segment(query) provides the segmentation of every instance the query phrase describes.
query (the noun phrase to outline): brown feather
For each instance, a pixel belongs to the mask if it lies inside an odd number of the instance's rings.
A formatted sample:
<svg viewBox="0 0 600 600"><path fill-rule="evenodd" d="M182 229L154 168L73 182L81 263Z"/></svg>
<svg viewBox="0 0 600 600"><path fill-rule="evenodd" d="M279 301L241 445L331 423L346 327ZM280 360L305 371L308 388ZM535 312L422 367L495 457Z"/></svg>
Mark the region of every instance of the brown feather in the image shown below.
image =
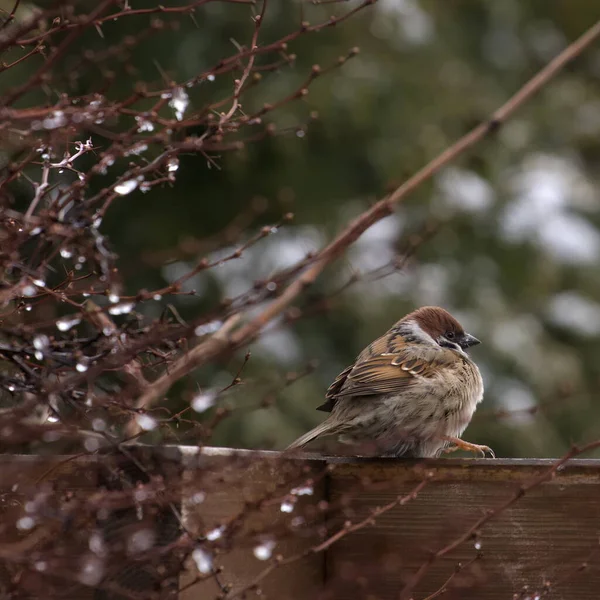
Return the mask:
<svg viewBox="0 0 600 600"><path fill-rule="evenodd" d="M457 334L464 334L464 330L458 321L449 313L445 310L439 307L426 306L420 308L405 316L398 324L411 320L416 321L423 330L435 339L447 332L451 331Z"/></svg>
<svg viewBox="0 0 600 600"><path fill-rule="evenodd" d="M343 370L329 387L326 394L326 402L319 406L317 410L332 412L338 398L350 396L367 396L400 392L416 382L418 377L430 377L436 373L439 367L453 362L458 359L455 353L436 349L432 350L419 344L408 343L397 329L408 321L416 321L422 329L434 339L450 330L458 334L464 333L463 328L455 318L446 311L438 307L423 307L405 316L395 324L388 332L373 342L362 351L354 364Z"/></svg>
<svg viewBox="0 0 600 600"><path fill-rule="evenodd" d="M324 422L294 442L290 448L301 447L320 437L334 435L343 443L375 443L375 452L396 456L432 457L438 455L450 441L457 444L483 394L483 383L479 371L463 350L479 342L474 337L466 334L458 322L442 308L425 307L411 313L398 322L385 334L367 346L360 354L354 363L342 371L328 389L325 402L317 408L331 413ZM472 446L480 452L486 447Z"/></svg>
<svg viewBox="0 0 600 600"><path fill-rule="evenodd" d="M450 351L422 352L420 357L413 356L420 348L413 348L409 354L405 351L398 353L385 353L357 363L345 379L343 386L336 392L335 397L352 396L363 396L398 393L415 383L419 377L429 378L437 374L440 366L449 365L457 360L457 356Z"/></svg>
<svg viewBox="0 0 600 600"><path fill-rule="evenodd" d="M416 382L418 377L429 377L434 376L440 366L452 363L458 359L455 353L439 349L413 345L407 345L403 338L392 329L369 345L359 356L355 364L348 367L341 372L328 389L326 395L326 402L319 406L318 410L332 412L338 398L350 396L367 396L400 392Z"/></svg>

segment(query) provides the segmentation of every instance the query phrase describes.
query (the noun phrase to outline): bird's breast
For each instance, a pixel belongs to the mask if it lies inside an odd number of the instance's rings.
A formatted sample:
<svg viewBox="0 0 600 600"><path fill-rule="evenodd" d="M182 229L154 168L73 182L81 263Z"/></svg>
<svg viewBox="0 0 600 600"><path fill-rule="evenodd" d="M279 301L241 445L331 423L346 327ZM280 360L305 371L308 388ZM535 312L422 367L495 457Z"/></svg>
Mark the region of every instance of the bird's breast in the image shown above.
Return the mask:
<svg viewBox="0 0 600 600"><path fill-rule="evenodd" d="M448 435L460 436L470 422L478 403L482 401L484 389L480 372L476 365L470 361L465 361L452 375L451 373L447 379L448 384L446 396L443 401L446 406L446 416Z"/></svg>

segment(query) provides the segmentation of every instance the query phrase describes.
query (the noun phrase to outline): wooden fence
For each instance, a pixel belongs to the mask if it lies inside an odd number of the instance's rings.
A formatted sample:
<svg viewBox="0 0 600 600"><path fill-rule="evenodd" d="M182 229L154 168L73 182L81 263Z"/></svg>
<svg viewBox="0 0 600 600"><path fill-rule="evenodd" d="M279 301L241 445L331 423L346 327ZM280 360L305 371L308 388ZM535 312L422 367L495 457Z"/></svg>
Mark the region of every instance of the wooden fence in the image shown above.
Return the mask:
<svg viewBox="0 0 600 600"><path fill-rule="evenodd" d="M100 488L115 489L135 485L159 473L167 484L176 477L183 485L177 507L185 529L196 536L201 549L210 541L210 560L223 571L218 578L198 574L197 563L178 564L172 553L164 552L160 569L137 558L123 561L120 568L103 574L102 583L90 581L63 587L63 598L85 599L160 598L183 600L254 597L300 600L319 598L341 600L360 598L431 600L438 597L466 600L590 600L600 598L600 461L577 459L556 470L555 460L442 459L433 461L307 457L283 457L278 453L218 449L129 447L128 456L62 457L0 456L0 591L14 590L26 580L30 596L4 596L8 598L39 598L52 574L32 558L32 565L15 564L11 556L25 547L33 558L50 546L67 534L61 521L36 540L38 526L24 530L11 526L28 513L25 505L39 486L51 482L52 494L93 498ZM141 519L133 507L111 511L97 524L105 539L116 539ZM165 548L181 539L181 524L167 506L152 515L160 530L154 541ZM256 543L267 533L271 536L265 556L256 556ZM291 485L303 486L291 493Z"/></svg>

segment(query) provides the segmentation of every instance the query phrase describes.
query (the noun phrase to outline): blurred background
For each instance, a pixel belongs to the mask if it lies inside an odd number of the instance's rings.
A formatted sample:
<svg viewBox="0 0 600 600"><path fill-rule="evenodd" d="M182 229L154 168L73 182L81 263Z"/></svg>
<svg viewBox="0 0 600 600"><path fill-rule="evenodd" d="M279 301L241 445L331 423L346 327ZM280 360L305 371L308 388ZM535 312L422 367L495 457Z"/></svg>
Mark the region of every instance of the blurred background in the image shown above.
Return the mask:
<svg viewBox="0 0 600 600"><path fill-rule="evenodd" d="M215 404L234 408L217 426L212 443L236 447L280 449L323 419L325 414L315 411L332 379L369 343L410 310L430 303L448 308L483 343L470 353L482 370L487 392L464 439L492 446L499 457L559 456L572 445L599 437L600 245L600 48L597 44L576 60L496 132L408 197L392 216L371 227L296 303L303 316L289 324L276 323L247 349L252 353L243 370L242 383L221 395ZM176 183L144 193L138 189L113 203L101 227L118 255L125 294L161 288L191 270L202 255L211 260L232 253L237 243L213 251L205 244L238 218L247 237L292 211L295 218L224 266L194 275L183 288L197 293L169 297L139 309L149 317L157 317L168 303L186 320L210 310L224 297L234 297L320 248L353 219L480 122L484 120L568 44L600 18L600 3L587 0L381 0L342 24L289 42L296 61L273 73L243 101L248 112L298 89L314 64L330 65L357 45L361 53L313 83L306 98L286 104L269 118L289 134L261 139L239 152L216 156L209 162L197 154L181 157ZM247 44L252 32L251 9L243 4L211 3L198 9L194 19L177 15L179 31L152 35L132 50L126 64L112 64L115 79L108 96L127 97L136 80L159 81L164 73L177 82L188 79L233 51L236 41ZM179 411L198 393L207 405L194 418L205 419L215 410L210 395L229 384L244 362L243 351L228 360L199 369L190 379L170 390L168 410ZM263 43L295 30L302 19L316 22L357 5L315 6L290 0L269 2L261 34ZM108 48L140 25L138 21L122 19L103 27L103 36L86 33L79 47ZM231 93L230 73L190 91L190 112L211 97ZM93 89L99 75L91 63L77 82L79 95ZM80 57L72 51L57 68L67 73ZM17 85L17 69L1 85ZM16 186L16 195L30 193L30 188ZM9 11L13 3L0 0L0 6ZM100 136L92 134L95 146L104 144ZM412 247L410 260L402 260L407 247Z"/></svg>

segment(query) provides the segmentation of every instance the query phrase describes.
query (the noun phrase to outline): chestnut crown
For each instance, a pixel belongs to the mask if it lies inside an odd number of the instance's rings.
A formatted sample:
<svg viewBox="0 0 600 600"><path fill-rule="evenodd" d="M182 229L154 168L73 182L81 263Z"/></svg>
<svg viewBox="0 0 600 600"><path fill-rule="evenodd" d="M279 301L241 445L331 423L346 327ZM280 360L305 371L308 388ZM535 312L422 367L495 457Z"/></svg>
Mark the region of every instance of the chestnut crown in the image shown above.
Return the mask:
<svg viewBox="0 0 600 600"><path fill-rule="evenodd" d="M449 312L442 308L429 306L420 308L404 317L403 321L413 320L420 326L422 330L433 338L440 346L447 347L454 349L465 349L469 347L481 343L478 339L471 335L465 332L463 328L460 324Z"/></svg>

